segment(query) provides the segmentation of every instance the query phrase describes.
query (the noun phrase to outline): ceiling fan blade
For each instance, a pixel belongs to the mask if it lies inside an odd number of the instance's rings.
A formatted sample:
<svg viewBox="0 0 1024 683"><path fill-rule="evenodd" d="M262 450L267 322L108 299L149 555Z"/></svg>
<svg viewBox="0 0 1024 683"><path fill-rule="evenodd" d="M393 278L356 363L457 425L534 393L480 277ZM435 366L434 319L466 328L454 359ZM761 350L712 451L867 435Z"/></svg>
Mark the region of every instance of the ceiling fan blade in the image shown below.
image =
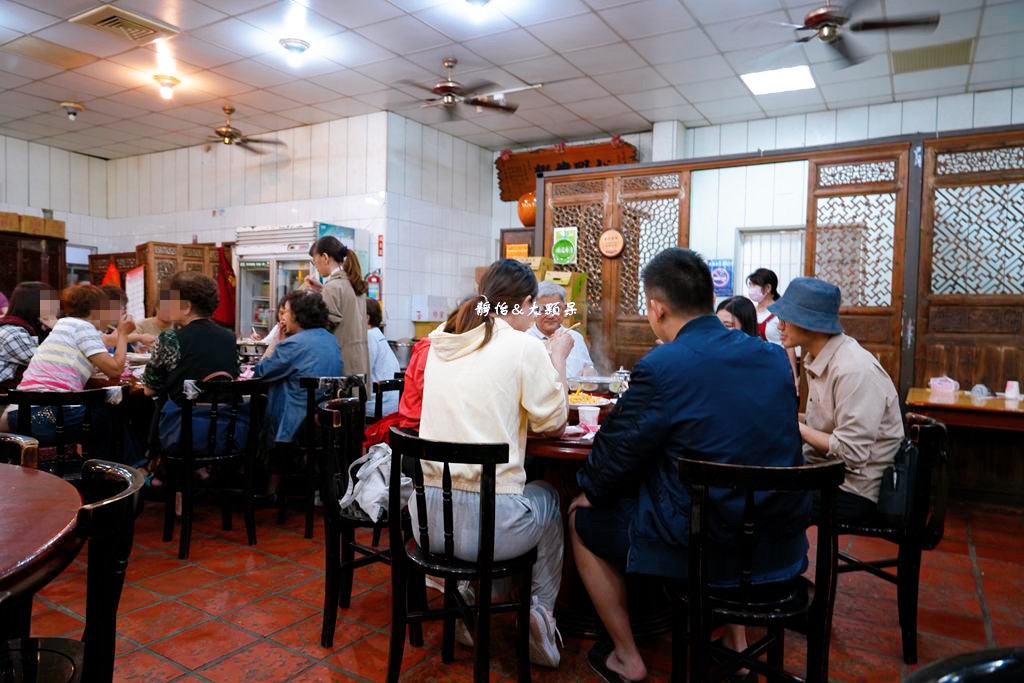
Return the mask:
<svg viewBox="0 0 1024 683"><path fill-rule="evenodd" d="M481 98L495 97L514 93L543 88L544 84L542 83L537 83L535 84L521 86L483 93L476 96L476 97Z"/></svg>
<svg viewBox="0 0 1024 683"><path fill-rule="evenodd" d="M470 98L463 101L463 104L476 107L480 107L499 110L508 113L514 113L518 110L518 105L512 104L503 104L489 99L477 98Z"/></svg>
<svg viewBox="0 0 1024 683"><path fill-rule="evenodd" d="M399 84L405 85L422 90L427 92L434 93L434 88L425 86L407 79L398 81Z"/></svg>
<svg viewBox="0 0 1024 683"><path fill-rule="evenodd" d="M424 101L420 104L420 108L428 108L441 106L445 105L443 99L439 98L435 98Z"/></svg>
<svg viewBox="0 0 1024 683"><path fill-rule="evenodd" d="M849 0L842 9L841 14L848 19L856 13L857 9L865 4L870 0Z"/></svg>
<svg viewBox="0 0 1024 683"><path fill-rule="evenodd" d="M855 65L867 59L850 45L841 34L833 41L828 43L839 55L844 64L844 68Z"/></svg>
<svg viewBox="0 0 1024 683"><path fill-rule="evenodd" d="M745 70L754 72L763 71L779 68L783 68L780 64L780 58L784 58L794 53L800 55L800 52L796 49L800 44L808 42L817 36L816 32L803 37L787 43L783 46L769 51L746 63ZM800 56L798 60L799 63L803 63L804 57ZM792 62L783 66L796 65Z"/></svg>
<svg viewBox="0 0 1024 683"><path fill-rule="evenodd" d="M910 15L888 18L875 18L857 21L847 26L849 31L864 31L887 30L905 29L934 30L939 24L941 15L937 13Z"/></svg>
<svg viewBox="0 0 1024 683"><path fill-rule="evenodd" d="M240 138L237 144L259 144L282 145L286 145L283 141L272 139L260 139L244 137Z"/></svg>
<svg viewBox="0 0 1024 683"><path fill-rule="evenodd" d="M223 138L219 136L207 136L207 140L211 142L223 142L224 138Z"/></svg>
<svg viewBox="0 0 1024 683"><path fill-rule="evenodd" d="M483 80L479 80L465 85L458 93L463 97L469 97L488 89L497 87L497 84L491 81Z"/></svg>
<svg viewBox="0 0 1024 683"><path fill-rule="evenodd" d="M245 141L241 141L234 144L238 145L237 146L249 152L259 155L264 155L265 152L252 147Z"/></svg>

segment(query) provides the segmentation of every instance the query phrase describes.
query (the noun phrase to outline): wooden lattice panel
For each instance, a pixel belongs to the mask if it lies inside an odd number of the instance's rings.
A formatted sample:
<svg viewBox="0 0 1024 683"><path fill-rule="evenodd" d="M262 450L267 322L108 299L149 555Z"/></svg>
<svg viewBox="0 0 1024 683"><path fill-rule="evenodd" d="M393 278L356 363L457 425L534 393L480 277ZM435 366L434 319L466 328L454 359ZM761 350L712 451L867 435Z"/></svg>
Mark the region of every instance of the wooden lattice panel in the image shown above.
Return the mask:
<svg viewBox="0 0 1024 683"><path fill-rule="evenodd" d="M1006 170L1017 170L1024 169L1024 146L1009 146L1000 148L970 151L941 153L936 155L936 174L941 176L970 173Z"/></svg>
<svg viewBox="0 0 1024 683"><path fill-rule="evenodd" d="M894 160L885 161L823 165L818 167L818 187L831 187L849 185L858 185L868 183L891 182L895 179L896 169L896 164Z"/></svg>
<svg viewBox="0 0 1024 683"><path fill-rule="evenodd" d="M931 289L933 294L1024 294L1024 183L935 188Z"/></svg>
<svg viewBox="0 0 1024 683"><path fill-rule="evenodd" d="M587 301L590 315L600 315L602 296L602 257L598 248L598 239L603 230L604 208L603 203L557 205L553 207L553 225L559 227L575 225L578 229L578 262L574 265L560 266L561 269L587 273Z"/></svg>
<svg viewBox="0 0 1024 683"><path fill-rule="evenodd" d="M893 304L893 261L896 195L891 193L825 197L817 199L815 262L815 276L838 285L842 289L842 306L865 307L887 307Z"/></svg>
<svg viewBox="0 0 1024 683"><path fill-rule="evenodd" d="M552 196L557 197L562 197L574 195L601 193L605 191L605 180L587 180L583 181L556 183L551 184Z"/></svg>
<svg viewBox="0 0 1024 683"><path fill-rule="evenodd" d="M619 313L626 315L646 315L647 310L645 293L640 275L644 266L657 254L663 250L678 245L679 201L677 197L641 200L623 200L621 204L622 229L627 247L622 254L619 272Z"/></svg>
<svg viewBox="0 0 1024 683"><path fill-rule="evenodd" d="M680 186L680 177L679 173L666 174L635 176L627 176L622 179L621 184L621 189L624 193L655 190L678 189Z"/></svg>

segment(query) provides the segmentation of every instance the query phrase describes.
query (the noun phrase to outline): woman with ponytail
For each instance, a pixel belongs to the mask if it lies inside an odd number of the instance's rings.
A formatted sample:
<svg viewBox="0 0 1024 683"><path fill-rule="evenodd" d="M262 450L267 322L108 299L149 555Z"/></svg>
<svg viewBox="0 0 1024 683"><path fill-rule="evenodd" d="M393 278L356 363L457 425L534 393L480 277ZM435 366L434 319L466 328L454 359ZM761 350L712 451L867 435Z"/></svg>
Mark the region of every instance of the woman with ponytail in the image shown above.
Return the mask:
<svg viewBox="0 0 1024 683"><path fill-rule="evenodd" d="M329 320L334 326L333 332L341 348L342 372L347 375L364 374L368 385L371 381L366 329L367 321L366 298L367 286L362 277L361 268L357 256L332 235L318 239L310 249L310 255L318 273L326 279L320 290L323 300L327 307Z"/></svg>
<svg viewBox="0 0 1024 683"><path fill-rule="evenodd" d="M538 557L533 569L530 635L530 661L541 666L558 667L559 656L553 610L562 574L563 529L557 492L545 482L526 482L524 461L527 431L560 436L567 418L565 363L574 341L563 330L549 338L550 356L541 340L525 333L535 320L531 307L537 294L537 280L528 266L515 260L494 262L480 281L480 294L465 301L450 319L431 333L424 373L420 434L425 439L465 443L508 443L509 462L497 466L495 560L511 559L536 547ZM454 464L450 466L455 527L455 556L468 562L478 559L480 467ZM440 466L426 461L423 466L430 523L440 525L443 516ZM430 551L441 552L441 537L432 537ZM414 530L418 528L416 506L410 506Z"/></svg>

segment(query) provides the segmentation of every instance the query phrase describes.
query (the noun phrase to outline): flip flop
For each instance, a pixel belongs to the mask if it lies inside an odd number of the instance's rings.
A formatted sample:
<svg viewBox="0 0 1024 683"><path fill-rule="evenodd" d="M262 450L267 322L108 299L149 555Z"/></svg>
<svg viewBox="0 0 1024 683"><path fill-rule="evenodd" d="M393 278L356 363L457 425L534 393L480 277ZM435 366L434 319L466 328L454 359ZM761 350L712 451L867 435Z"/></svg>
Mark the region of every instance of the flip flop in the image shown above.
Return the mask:
<svg viewBox="0 0 1024 683"><path fill-rule="evenodd" d="M614 647L613 643L606 641L597 641L587 654L587 659L588 663L592 669L601 679L607 683L630 683L629 681L607 667L607 659L613 651Z"/></svg>

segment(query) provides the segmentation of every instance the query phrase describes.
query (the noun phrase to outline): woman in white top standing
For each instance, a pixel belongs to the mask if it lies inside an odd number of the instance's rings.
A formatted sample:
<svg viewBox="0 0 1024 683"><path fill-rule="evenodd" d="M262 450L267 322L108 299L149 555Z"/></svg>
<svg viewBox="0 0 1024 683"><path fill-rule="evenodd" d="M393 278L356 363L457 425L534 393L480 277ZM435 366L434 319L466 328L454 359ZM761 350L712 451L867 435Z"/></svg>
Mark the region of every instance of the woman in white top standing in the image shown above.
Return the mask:
<svg viewBox="0 0 1024 683"><path fill-rule="evenodd" d="M557 492L546 482L527 482L524 466L527 430L557 436L562 433L567 417L566 359L574 342L563 329L551 334L548 351L540 340L525 333L534 321L529 309L537 297L537 280L528 266L512 259L493 263L480 281L480 294L463 303L455 316L433 331L424 373L420 438L461 443L508 443L509 463L496 466L495 539L494 560L508 560L536 547L538 555L532 574L530 641L530 661L538 665L557 668L559 660L553 611L561 579L563 548L563 528ZM452 499L455 522L454 553L457 558L473 562L478 554L480 466L451 465ZM437 527L443 518L440 466L436 463L423 462L429 520ZM431 551L441 552L441 534L431 534ZM410 505L414 533L418 528L418 510Z"/></svg>
<svg viewBox="0 0 1024 683"><path fill-rule="evenodd" d="M383 333L383 316L381 307L378 301L368 298L366 302L367 312L367 336L371 371L374 381L383 381L392 379L402 370L395 354ZM382 417L398 412L400 398L398 390L383 392L382 405ZM371 384L366 407L366 414L374 417L376 409L374 392Z"/></svg>
<svg viewBox="0 0 1024 683"><path fill-rule="evenodd" d="M768 308L780 298L778 287L778 275L773 271L766 268L759 268L747 277L748 298L756 305L758 334L761 338L770 343L783 346L779 326L779 320ZM789 358L795 386L799 387L799 381L797 373L796 354L793 349L786 349Z"/></svg>

